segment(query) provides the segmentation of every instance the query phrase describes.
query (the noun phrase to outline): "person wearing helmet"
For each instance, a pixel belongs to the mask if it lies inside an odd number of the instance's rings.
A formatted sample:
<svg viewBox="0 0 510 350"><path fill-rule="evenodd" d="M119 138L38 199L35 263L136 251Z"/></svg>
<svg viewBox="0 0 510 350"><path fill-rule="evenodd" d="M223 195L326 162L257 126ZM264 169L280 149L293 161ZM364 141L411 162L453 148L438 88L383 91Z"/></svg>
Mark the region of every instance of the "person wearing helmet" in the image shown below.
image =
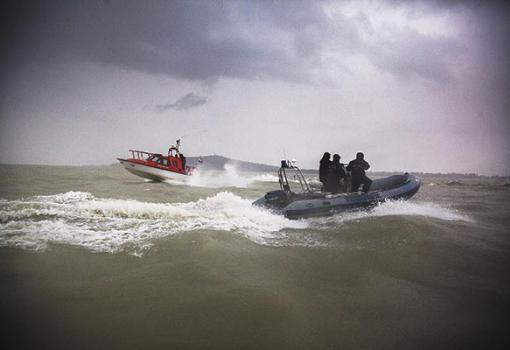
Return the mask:
<svg viewBox="0 0 510 350"><path fill-rule="evenodd" d="M355 159L351 161L348 165L346 169L351 172L352 180L352 185L351 192L357 192L361 184L363 184L363 192L368 193L372 184L372 180L367 177L365 173L370 167L369 163L364 160L364 155L362 152L358 152Z"/></svg>

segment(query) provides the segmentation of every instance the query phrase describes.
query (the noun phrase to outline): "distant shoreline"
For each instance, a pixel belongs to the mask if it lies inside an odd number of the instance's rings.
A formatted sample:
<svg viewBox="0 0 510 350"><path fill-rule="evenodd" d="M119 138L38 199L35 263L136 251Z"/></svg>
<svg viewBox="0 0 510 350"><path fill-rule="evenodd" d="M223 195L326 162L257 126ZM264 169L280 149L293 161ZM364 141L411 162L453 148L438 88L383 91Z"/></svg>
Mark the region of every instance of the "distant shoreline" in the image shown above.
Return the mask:
<svg viewBox="0 0 510 350"><path fill-rule="evenodd" d="M203 164L198 163L199 157L187 157L187 164L199 167L204 170L224 171L227 164L235 166L237 170L245 172L261 172L276 173L280 167L232 159L226 157L215 155L210 156L202 156ZM481 175L474 173L441 173L423 172L407 171L416 175L422 178L439 177L457 179L490 178L501 179L510 179L510 175L496 175L492 176L486 175ZM0 165L29 166L43 166L66 167L122 167L121 163L114 163L107 165L53 165L49 164L45 165L39 164L4 164L0 163ZM368 171L367 174L374 176L388 176L396 174L402 174L406 171ZM318 169L301 169L304 174L318 174Z"/></svg>

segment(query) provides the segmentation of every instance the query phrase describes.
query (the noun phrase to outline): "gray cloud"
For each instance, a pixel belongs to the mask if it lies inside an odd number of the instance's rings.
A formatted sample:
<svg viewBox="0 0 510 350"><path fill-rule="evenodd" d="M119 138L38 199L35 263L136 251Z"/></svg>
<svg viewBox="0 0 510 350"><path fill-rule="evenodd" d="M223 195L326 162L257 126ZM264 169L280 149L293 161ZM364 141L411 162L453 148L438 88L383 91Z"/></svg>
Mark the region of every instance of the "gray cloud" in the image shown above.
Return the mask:
<svg viewBox="0 0 510 350"><path fill-rule="evenodd" d="M256 79L273 78L287 80L306 80L306 70L302 70L303 66L316 52L317 41L300 40L301 27L306 28L326 19L317 3L235 1L152 1L148 3L136 1L113 1L107 4L92 1L74 2L56 0L43 6L33 2L19 6L14 2L19 18L5 18L12 40L9 50L12 57L23 57L45 64L50 64L63 60L86 60L154 74L162 74L190 80L214 81L221 77ZM16 35L24 40L14 40ZM20 63L14 60L10 63Z"/></svg>
<svg viewBox="0 0 510 350"><path fill-rule="evenodd" d="M172 109L180 111L186 110L197 107L201 106L207 103L207 98L203 96L196 95L196 94L192 92L187 94L179 99L174 103L169 104L157 105L155 107L156 112L163 112Z"/></svg>
<svg viewBox="0 0 510 350"><path fill-rule="evenodd" d="M429 37L422 35L415 30L407 28L404 30L398 30L393 29L393 38L397 38L397 40L378 40L376 44L372 45L367 48L367 56L372 63L381 70L400 78L412 79L417 77L440 84L445 84L454 82L456 78L454 74L454 68L458 62L457 60L465 49L457 40L445 37Z"/></svg>
<svg viewBox="0 0 510 350"><path fill-rule="evenodd" d="M118 136L111 146L118 144L132 132L140 142L151 143L168 136L151 134L144 139L134 127L139 120L154 116L140 114L140 106L146 105L143 112L183 111L182 117L201 105L206 113L198 113L195 118L182 118L182 130L196 129L197 125L225 130L239 125L239 131L229 133L229 144L225 152L249 150L249 144L273 144L278 137L269 138L267 129L274 130L275 124L288 126L313 116L324 122L311 126L306 135L295 134L296 148L301 147L303 138L313 136L317 147L328 140L321 128L331 124L330 133L341 119L343 136L330 142L370 146L381 134L381 130L407 135L416 159L426 161L420 149L424 148L447 165L451 161L448 149L456 151L455 157L470 165L472 159L479 160L478 169L499 168L493 172L508 173L509 95L510 5L502 2L395 0L338 1L204 0L172 1L168 0L134 1L5 0L0 3L0 37L3 53L0 57L0 126L1 160L19 162L44 161L35 155L42 144L51 149L46 159L65 149L71 159L83 159L74 155L69 143L75 143L73 130L109 131L110 126L98 128L105 115L117 122ZM223 144L207 139L207 149L221 150ZM66 124L68 133L49 134L51 130L59 130ZM206 89L215 87L214 105L208 103L212 94ZM425 147L416 146L413 138L424 140ZM394 154L392 148L380 148L380 153ZM257 118L265 118L267 123L249 124ZM152 118L162 124L173 122L164 118ZM428 141L431 135L436 137L429 150ZM91 147L102 143L90 138ZM433 29L434 23L445 26ZM461 154L467 148L472 154Z"/></svg>
<svg viewBox="0 0 510 350"><path fill-rule="evenodd" d="M107 2L93 1L75 2L55 0L42 6L36 1L20 6L13 2L16 9L14 19L6 18L11 40L8 48L12 64L19 64L20 58L34 61L44 65L55 64L63 60L89 61L154 74L162 74L186 80L214 82L223 77L253 80L281 80L307 83L314 80L313 74L322 68L324 57L332 48L342 55L359 53L366 55L373 64L380 69L394 75L417 76L443 81L452 77L451 64L459 46L454 40L442 38L433 39L408 30L393 31L393 41L372 45L364 43L362 38L368 28L362 17L348 18L338 15L331 19L322 7L327 1L152 1L148 3L132 0Z"/></svg>

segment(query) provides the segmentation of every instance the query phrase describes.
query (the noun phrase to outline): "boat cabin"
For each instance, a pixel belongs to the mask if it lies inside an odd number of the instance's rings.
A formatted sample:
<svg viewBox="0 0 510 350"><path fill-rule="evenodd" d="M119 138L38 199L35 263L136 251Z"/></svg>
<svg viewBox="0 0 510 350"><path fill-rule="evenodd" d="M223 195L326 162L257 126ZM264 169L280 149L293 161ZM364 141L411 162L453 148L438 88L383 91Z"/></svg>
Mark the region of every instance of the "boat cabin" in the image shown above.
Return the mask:
<svg viewBox="0 0 510 350"><path fill-rule="evenodd" d="M168 152L167 156L160 154L146 152L142 151L134 150L130 150L132 157L127 160L129 161L160 169L188 175L192 173L195 167L186 166L186 159L179 151L176 147L171 147Z"/></svg>

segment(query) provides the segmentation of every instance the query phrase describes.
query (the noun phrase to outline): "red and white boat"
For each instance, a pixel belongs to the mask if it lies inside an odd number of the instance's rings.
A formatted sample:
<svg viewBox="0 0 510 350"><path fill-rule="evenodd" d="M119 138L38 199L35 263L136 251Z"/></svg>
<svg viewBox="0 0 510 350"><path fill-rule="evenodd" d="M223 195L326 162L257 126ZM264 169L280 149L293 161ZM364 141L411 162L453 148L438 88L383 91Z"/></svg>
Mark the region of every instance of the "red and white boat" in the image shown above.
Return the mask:
<svg viewBox="0 0 510 350"><path fill-rule="evenodd" d="M199 169L195 167L186 165L186 159L182 153L180 153L178 146L171 146L166 156L161 154L134 150L130 150L132 157L127 159L117 158L127 171L137 176L155 181L174 180L183 179L194 174Z"/></svg>

